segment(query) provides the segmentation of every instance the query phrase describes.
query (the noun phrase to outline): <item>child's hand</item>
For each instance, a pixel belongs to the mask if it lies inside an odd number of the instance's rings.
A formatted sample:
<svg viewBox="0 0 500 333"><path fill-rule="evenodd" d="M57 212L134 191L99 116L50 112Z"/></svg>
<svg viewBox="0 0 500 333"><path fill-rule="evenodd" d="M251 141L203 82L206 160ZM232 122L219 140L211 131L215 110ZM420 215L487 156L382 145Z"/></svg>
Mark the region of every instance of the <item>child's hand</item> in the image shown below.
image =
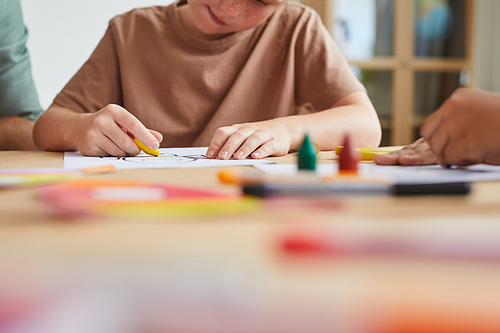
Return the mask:
<svg viewBox="0 0 500 333"><path fill-rule="evenodd" d="M292 140L292 135L284 124L277 118L272 120L253 123L238 124L219 128L215 133L209 146L207 153L207 158L214 158L218 157L221 159L226 160L232 157L236 159L244 159L250 156L257 159L264 158L268 156L279 156L287 154L291 146Z"/></svg>
<svg viewBox="0 0 500 333"><path fill-rule="evenodd" d="M500 119L500 95L468 88L461 88L456 91L438 110L429 117L422 128L421 133L441 164L466 165L484 162L496 163L500 162L500 133L499 129Z"/></svg>
<svg viewBox="0 0 500 333"><path fill-rule="evenodd" d="M162 140L162 135L158 132L152 130L148 130L141 122L125 109L117 105L109 105L95 113L82 115L83 119L75 125L75 131L72 135L73 146L83 154L89 156L126 156L130 155L135 156L141 152L133 140L134 137L153 150L158 149L159 144Z"/></svg>

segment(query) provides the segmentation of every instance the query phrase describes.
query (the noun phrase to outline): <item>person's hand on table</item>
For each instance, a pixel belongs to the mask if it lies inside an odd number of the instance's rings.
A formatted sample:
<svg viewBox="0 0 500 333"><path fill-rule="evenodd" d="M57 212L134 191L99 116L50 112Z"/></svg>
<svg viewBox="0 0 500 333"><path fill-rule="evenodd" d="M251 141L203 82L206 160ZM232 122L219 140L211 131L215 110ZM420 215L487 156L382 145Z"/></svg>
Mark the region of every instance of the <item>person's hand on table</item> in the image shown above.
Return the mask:
<svg viewBox="0 0 500 333"><path fill-rule="evenodd" d="M420 138L411 144L400 149L386 154L375 155L373 160L376 164L383 165L397 165L414 166L435 164L439 162L438 161L435 155L431 150L427 142L422 138Z"/></svg>
<svg viewBox="0 0 500 333"><path fill-rule="evenodd" d="M500 164L500 95L493 93L467 88L460 88L454 92L450 98L435 112L427 119L421 130L421 134L427 142L441 165L457 165L462 166L485 162Z"/></svg>
<svg viewBox="0 0 500 333"><path fill-rule="evenodd" d="M292 135L286 126L278 118L273 120L251 123L237 124L230 126L220 127L215 133L208 148L207 153L208 158L218 158L226 160L232 157L236 159L244 159L250 156L255 159L259 159L271 156L279 156L286 155L291 147L292 139Z"/></svg>

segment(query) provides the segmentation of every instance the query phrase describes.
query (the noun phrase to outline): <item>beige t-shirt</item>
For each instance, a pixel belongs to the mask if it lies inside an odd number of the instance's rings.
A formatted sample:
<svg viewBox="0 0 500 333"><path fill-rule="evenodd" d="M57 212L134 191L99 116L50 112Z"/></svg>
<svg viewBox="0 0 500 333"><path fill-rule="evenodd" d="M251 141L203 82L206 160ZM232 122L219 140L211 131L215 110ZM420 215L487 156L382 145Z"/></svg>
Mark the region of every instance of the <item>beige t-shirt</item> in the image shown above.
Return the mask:
<svg viewBox="0 0 500 333"><path fill-rule="evenodd" d="M121 105L140 120L147 128L156 130L164 134L163 147L207 146L217 128L238 123L253 122L297 114L297 107L307 105L317 111L328 109L340 99L350 93L364 88L354 75L315 11L308 7L294 3L285 3L266 21L254 29L235 33L215 41L201 40L190 34L181 23L178 8L185 3L181 1L166 7L160 6L133 10L111 20L107 32L89 59L55 98L54 103L77 112L95 112L111 103Z"/></svg>

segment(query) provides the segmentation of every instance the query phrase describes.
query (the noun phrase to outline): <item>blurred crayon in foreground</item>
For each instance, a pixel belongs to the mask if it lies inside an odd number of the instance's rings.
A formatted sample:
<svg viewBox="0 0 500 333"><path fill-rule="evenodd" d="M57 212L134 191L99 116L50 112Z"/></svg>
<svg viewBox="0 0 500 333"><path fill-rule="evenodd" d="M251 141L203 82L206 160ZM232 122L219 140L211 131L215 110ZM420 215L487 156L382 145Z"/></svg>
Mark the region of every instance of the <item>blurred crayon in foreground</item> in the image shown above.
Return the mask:
<svg viewBox="0 0 500 333"><path fill-rule="evenodd" d="M290 254L304 254L334 256L364 256L421 257L450 259L485 260L500 261L500 244L497 239L486 240L474 235L467 236L437 235L424 236L420 235L372 235L356 232L346 232L328 233L317 231L319 232L302 232L286 236L281 244L284 251Z"/></svg>
<svg viewBox="0 0 500 333"><path fill-rule="evenodd" d="M359 153L355 150L351 139L349 135L345 135L343 147L338 160L339 166L339 174L356 174L358 169Z"/></svg>
<svg viewBox="0 0 500 333"><path fill-rule="evenodd" d="M379 318L379 327L373 332L382 333L487 333L496 333L500 332L500 321L499 310L496 308L489 308L488 304L474 304L465 302L461 304L451 304L442 300L441 302L434 300L427 300L404 300L400 302L384 316L385 320Z"/></svg>
<svg viewBox="0 0 500 333"><path fill-rule="evenodd" d="M298 152L298 169L303 170L316 171L316 150L310 140L308 135L306 134L304 138L303 142Z"/></svg>

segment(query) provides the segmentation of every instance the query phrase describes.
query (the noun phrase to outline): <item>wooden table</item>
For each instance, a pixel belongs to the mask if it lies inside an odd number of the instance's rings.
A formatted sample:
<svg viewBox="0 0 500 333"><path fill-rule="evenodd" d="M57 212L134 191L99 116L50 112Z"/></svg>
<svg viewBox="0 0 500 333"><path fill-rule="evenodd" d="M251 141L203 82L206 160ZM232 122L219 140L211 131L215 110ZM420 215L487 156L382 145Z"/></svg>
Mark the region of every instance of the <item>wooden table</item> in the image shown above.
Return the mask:
<svg viewBox="0 0 500 333"><path fill-rule="evenodd" d="M438 223L449 229L476 222L479 229L486 227L485 236L500 223L500 182L474 184L471 195L458 197L433 196L425 197L399 197L376 195L333 198L322 208L295 207L262 209L252 213L180 218L131 219L111 217L68 219L56 218L46 212L46 207L36 196L37 188L0 190L0 325L5 317L17 325L46 320L47 332L54 332L54 323L66 323L69 332L72 325L87 325L92 332L122 331L123 326L139 332L237 332L361 332L410 332L409 326L425 332L491 332L500 329L500 262L373 256L347 257L299 257L287 255L280 248L282 236L291 231L315 228L327 230L345 226L377 230L417 228L421 225ZM87 179L106 180L129 180L188 185L236 193L240 188L221 184L217 179L218 168L196 169L118 170L109 174L83 176ZM0 152L0 168L62 167L63 154L48 152ZM323 163L334 163L333 153L321 152L320 158ZM295 160L293 154L272 160L289 163ZM21 309L12 316L11 306Z"/></svg>

